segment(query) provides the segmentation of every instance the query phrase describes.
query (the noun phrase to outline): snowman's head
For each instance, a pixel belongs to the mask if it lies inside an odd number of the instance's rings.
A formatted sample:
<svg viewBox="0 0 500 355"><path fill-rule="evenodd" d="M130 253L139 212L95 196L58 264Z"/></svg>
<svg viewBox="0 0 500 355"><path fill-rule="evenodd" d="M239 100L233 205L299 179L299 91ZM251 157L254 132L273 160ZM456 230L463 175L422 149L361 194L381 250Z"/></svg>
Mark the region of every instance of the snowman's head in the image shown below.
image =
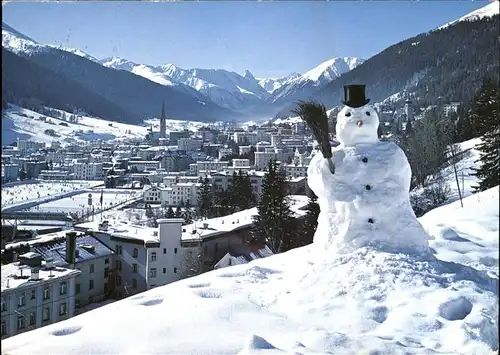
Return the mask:
<svg viewBox="0 0 500 355"><path fill-rule="evenodd" d="M337 116L336 130L337 140L345 146L350 146L358 144L374 143L378 141L378 134L379 120L378 115L371 105L363 105L365 106L355 108L346 106L339 112Z"/></svg>

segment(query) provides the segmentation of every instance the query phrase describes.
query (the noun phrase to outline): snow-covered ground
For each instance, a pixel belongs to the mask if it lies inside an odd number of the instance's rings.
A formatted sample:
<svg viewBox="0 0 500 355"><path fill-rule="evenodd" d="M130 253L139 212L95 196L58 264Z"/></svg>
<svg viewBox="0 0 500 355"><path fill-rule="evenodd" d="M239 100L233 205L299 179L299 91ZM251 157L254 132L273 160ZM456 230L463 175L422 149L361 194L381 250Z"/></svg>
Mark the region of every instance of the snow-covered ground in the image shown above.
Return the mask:
<svg viewBox="0 0 500 355"><path fill-rule="evenodd" d="M480 154L476 147L476 146L481 143L481 138L475 138L458 144L459 150L463 156L461 160L457 162L456 166L458 179L458 187L453 166L449 166L442 170L441 175L443 182L450 188L450 193L448 203L459 199L458 189L460 189L463 198L469 196L473 193L473 186L477 186L478 180L476 176L472 175L474 172L474 168L479 168L481 164L479 160ZM412 190L412 194L420 195L423 191L422 187L417 189ZM428 185L433 186L437 184L436 180Z"/></svg>
<svg viewBox="0 0 500 355"><path fill-rule="evenodd" d="M29 211L36 212L49 212L53 213L57 212L72 213L76 213L84 211L91 211L93 207L95 212L101 208L100 199L101 194L99 190L94 190L92 191L87 191L77 195L41 204L30 208ZM130 201L142 195L136 191L109 191L105 190L103 193L103 208L109 208L123 203L127 201ZM88 197L89 193L92 194L92 205L88 205Z"/></svg>
<svg viewBox="0 0 500 355"><path fill-rule="evenodd" d="M437 258L419 259L402 254L392 254L365 248L341 256L335 255L326 263L317 262L310 246L246 264L222 269L151 290L70 319L7 339L2 342L2 351L10 355L25 354L277 354L285 353L304 354L489 354L498 349L498 276L498 244L499 188L495 188L466 198L462 209L458 201L430 212L419 220L432 236L430 243Z"/></svg>
<svg viewBox="0 0 500 355"><path fill-rule="evenodd" d="M42 182L26 184L18 184L14 186L6 187L2 187L1 192L1 196L2 209L8 206L11 206L20 203L35 201L49 197L73 191L89 188L103 183L100 181L78 181L59 182Z"/></svg>
<svg viewBox="0 0 500 355"><path fill-rule="evenodd" d="M2 118L2 140L7 144L14 142L17 138L22 139L28 139L49 144L54 141L58 141L62 143L86 142L98 140L108 141L113 140L122 140L126 138L144 138L147 133L148 128L152 125L155 130L159 132L159 119L145 120L145 126L140 126L109 121L102 119L83 115L78 119L78 123L71 123L58 118L43 115L33 111L9 104L9 109L3 111ZM188 129L195 131L204 125L203 123L191 121L167 120L167 132ZM59 136L54 136L44 133L48 129L54 130ZM53 123L43 122L39 117L46 117L46 121L49 121ZM65 112L67 121L71 113ZM55 110L62 113L62 110ZM67 125L60 125L60 122Z"/></svg>

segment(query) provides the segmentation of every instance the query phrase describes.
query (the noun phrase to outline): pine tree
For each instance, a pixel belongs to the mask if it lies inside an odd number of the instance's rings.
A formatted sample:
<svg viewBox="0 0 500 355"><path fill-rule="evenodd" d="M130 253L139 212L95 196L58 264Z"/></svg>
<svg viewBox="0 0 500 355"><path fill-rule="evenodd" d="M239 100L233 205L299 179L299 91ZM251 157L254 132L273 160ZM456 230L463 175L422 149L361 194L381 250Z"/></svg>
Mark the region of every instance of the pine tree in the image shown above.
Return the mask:
<svg viewBox="0 0 500 355"><path fill-rule="evenodd" d="M198 207L200 215L206 218L210 215L213 207L213 196L212 187L210 182L207 176L203 181L199 191L198 200Z"/></svg>
<svg viewBox="0 0 500 355"><path fill-rule="evenodd" d="M165 217L168 218L175 218L175 215L172 207L170 206L169 206L166 213Z"/></svg>
<svg viewBox="0 0 500 355"><path fill-rule="evenodd" d="M475 148L480 151L480 160L481 164L478 169L474 169L475 171L474 175L478 177L478 186L473 186L474 192L483 191L496 186L499 184L500 164L500 156L499 152L500 142L500 127L497 123L496 127L492 127L486 132L482 138L482 143Z"/></svg>
<svg viewBox="0 0 500 355"><path fill-rule="evenodd" d="M313 194L309 199L308 203L305 208L307 212L301 228L301 233L298 234L297 239L297 246L302 246L310 244L313 242L313 238L317 227L320 210L319 204L317 202L317 196Z"/></svg>
<svg viewBox="0 0 500 355"><path fill-rule="evenodd" d="M474 137L480 137L492 130L492 126L497 126L499 114L498 108L499 102L498 98L499 96L499 90L498 83L488 77L483 80L481 87L475 96L472 103L471 116L474 134Z"/></svg>
<svg viewBox="0 0 500 355"><path fill-rule="evenodd" d="M478 186L473 186L474 192L482 191L498 185L500 160L499 156L500 138L500 127L498 119L499 115L498 105L499 105L499 84L490 78L485 78L480 89L475 96L472 106L472 122L475 134L481 136L482 141L476 148L480 153L480 167L476 169L474 175L479 179Z"/></svg>
<svg viewBox="0 0 500 355"><path fill-rule="evenodd" d="M181 218L182 216L182 212L180 207L178 207L180 206L176 207L176 209L174 213L174 218Z"/></svg>
<svg viewBox="0 0 500 355"><path fill-rule="evenodd" d="M254 226L253 235L255 240L261 243L266 243L274 253L278 253L289 250L297 246L294 236L295 221L286 194L286 179L284 171L280 168L275 160L271 160L268 165L268 170L265 176L262 187L263 191L257 208L259 213L253 217Z"/></svg>
<svg viewBox="0 0 500 355"><path fill-rule="evenodd" d="M183 213L182 214L182 218L184 218L186 224L189 224L193 222L193 215L192 208L188 200L185 205L185 209Z"/></svg>

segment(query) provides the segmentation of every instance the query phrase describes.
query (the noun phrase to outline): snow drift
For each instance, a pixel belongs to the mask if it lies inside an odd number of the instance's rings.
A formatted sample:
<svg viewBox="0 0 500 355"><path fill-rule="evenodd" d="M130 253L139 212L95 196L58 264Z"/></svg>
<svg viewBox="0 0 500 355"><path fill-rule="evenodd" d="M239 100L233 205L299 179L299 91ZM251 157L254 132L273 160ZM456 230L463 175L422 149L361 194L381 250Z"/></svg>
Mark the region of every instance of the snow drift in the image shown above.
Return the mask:
<svg viewBox="0 0 500 355"><path fill-rule="evenodd" d="M498 348L498 252L498 243L499 191L498 187L465 198L463 210L458 202L433 210L419 220L431 235L430 246L437 257L424 260L402 254L380 252L369 248L362 248L322 263L317 262L309 246L247 264L215 271L152 290L84 314L68 320L10 338L2 342L2 352L12 354L234 354L277 353L314 354L337 353L432 354L437 353L486 354ZM450 241L450 230L460 237Z"/></svg>

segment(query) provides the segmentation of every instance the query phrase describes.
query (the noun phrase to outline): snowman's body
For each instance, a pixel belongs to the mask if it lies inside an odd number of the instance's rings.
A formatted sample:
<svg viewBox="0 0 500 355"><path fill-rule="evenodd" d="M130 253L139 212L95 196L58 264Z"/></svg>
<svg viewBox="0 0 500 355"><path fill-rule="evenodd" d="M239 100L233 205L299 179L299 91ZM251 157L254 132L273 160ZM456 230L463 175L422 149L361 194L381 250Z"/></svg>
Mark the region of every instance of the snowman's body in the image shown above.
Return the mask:
<svg viewBox="0 0 500 355"><path fill-rule="evenodd" d="M337 137L342 144L332 150L335 167L335 174L330 173L326 159L320 153L314 156L308 169L308 184L318 197L321 210L313 244L321 250L333 250L337 252L347 252L359 247L370 246L389 251L416 253L425 253L429 251L427 234L416 218L409 201L409 193L411 170L404 152L394 143L379 141L377 136L378 116L370 105L357 108L345 107L339 114L337 120ZM359 121L363 122L360 127Z"/></svg>

